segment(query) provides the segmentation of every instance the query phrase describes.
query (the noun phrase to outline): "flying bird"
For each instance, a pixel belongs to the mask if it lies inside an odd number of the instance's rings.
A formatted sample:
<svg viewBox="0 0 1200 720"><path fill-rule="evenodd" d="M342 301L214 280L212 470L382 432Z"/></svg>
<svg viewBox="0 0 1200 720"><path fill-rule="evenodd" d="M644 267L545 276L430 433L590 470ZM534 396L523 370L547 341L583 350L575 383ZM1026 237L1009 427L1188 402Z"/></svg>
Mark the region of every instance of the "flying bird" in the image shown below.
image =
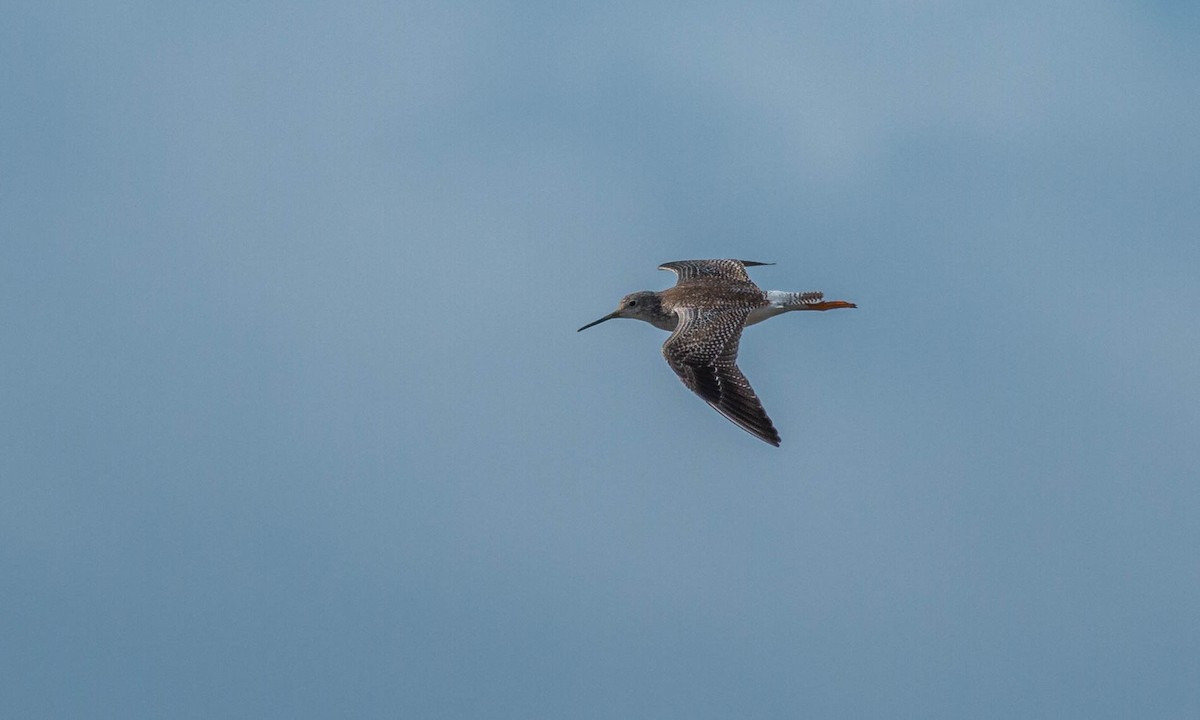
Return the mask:
<svg viewBox="0 0 1200 720"><path fill-rule="evenodd" d="M824 301L822 292L764 291L750 280L745 267L774 264L730 259L673 261L658 267L677 274L676 285L660 292L642 291L624 296L615 311L582 327L580 331L615 318L639 319L672 333L661 348L666 361L686 386L726 418L756 437L774 446L780 446L781 438L754 391L736 363L739 343L743 328L789 311L821 311L843 308L856 308L855 304L840 300Z"/></svg>

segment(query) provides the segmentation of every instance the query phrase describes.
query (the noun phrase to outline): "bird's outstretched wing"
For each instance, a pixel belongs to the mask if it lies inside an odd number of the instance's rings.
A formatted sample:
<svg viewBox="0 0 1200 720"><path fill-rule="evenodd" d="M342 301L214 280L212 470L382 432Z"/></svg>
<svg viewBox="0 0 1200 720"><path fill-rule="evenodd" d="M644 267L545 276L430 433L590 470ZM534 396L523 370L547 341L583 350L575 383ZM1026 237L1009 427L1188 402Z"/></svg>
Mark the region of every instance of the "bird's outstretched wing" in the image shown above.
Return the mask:
<svg viewBox="0 0 1200 720"><path fill-rule="evenodd" d="M728 419L751 434L774 446L779 446L781 438L749 383L736 364L739 341L749 308L722 310L687 308L677 311L680 318L676 329L663 346L664 357L685 385Z"/></svg>
<svg viewBox="0 0 1200 720"><path fill-rule="evenodd" d="M731 280L750 281L745 269L749 266L769 265L774 263L767 263L729 259L716 259L714 260L688 260L667 262L658 267L662 270L669 270L676 273L679 281L684 281L702 277L707 277Z"/></svg>

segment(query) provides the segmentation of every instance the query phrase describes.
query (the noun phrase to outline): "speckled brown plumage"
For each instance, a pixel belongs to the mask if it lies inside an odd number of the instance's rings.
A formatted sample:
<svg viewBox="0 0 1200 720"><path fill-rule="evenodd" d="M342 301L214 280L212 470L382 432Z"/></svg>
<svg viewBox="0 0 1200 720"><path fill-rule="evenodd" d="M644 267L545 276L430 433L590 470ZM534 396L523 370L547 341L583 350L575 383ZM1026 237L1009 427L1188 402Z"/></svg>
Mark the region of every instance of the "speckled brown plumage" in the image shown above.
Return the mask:
<svg viewBox="0 0 1200 720"><path fill-rule="evenodd" d="M729 420L766 442L778 446L781 438L753 389L735 363L742 331L750 311L767 305L766 294L750 280L745 270L746 263L734 260L682 261L663 264L660 268L675 271L678 276L678 284L660 293L664 309L672 309L679 319L677 327L661 348L665 359L684 384Z"/></svg>
<svg viewBox="0 0 1200 720"><path fill-rule="evenodd" d="M676 310L681 319L676 330L661 348L665 359L685 385L728 419L765 442L778 446L781 438L754 391L736 364L739 341L749 308L722 309L681 307Z"/></svg>
<svg viewBox="0 0 1200 720"><path fill-rule="evenodd" d="M736 363L741 334L745 326L791 310L823 310L855 306L844 301L824 302L820 292L797 293L776 291L765 292L749 279L745 267L768 264L727 259L673 261L659 267L677 273L677 284L661 292L643 291L625 296L616 311L585 326L581 330L611 319L623 317L639 319L673 332L661 348L666 361L686 386L733 423L767 443L778 446L781 438L754 391Z"/></svg>
<svg viewBox="0 0 1200 720"><path fill-rule="evenodd" d="M672 271L676 273L679 281L686 281L701 277L750 282L749 275L745 272L745 267L769 265L773 263L758 262L727 259L695 260L673 261L660 265L659 269Z"/></svg>

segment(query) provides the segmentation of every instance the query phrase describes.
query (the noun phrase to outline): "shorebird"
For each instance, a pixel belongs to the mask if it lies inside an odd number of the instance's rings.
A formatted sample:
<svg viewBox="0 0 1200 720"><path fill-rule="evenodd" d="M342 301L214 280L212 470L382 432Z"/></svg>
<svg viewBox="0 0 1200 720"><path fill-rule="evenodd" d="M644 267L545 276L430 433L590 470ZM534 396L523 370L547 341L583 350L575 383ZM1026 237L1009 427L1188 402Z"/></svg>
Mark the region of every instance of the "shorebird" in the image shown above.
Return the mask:
<svg viewBox="0 0 1200 720"><path fill-rule="evenodd" d="M840 300L824 301L822 292L764 291L751 281L745 267L774 264L730 259L673 261L660 265L659 269L675 272L678 280L674 286L660 292L642 291L624 296L615 311L580 328L577 332L615 318L634 318L673 332L661 348L666 361L686 386L726 418L756 437L774 446L780 446L781 438L754 391L736 363L740 337L745 327L789 311L821 311L843 308L856 308L855 304Z"/></svg>

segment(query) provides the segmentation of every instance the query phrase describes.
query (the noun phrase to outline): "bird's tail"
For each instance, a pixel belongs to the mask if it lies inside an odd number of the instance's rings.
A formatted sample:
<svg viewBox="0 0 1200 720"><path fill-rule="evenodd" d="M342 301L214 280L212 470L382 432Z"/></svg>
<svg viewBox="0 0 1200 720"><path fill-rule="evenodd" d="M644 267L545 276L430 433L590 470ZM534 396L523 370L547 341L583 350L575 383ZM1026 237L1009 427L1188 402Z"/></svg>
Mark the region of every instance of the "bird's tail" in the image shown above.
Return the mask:
<svg viewBox="0 0 1200 720"><path fill-rule="evenodd" d="M780 292L779 304L784 308L788 310L795 310L804 309L808 306L820 303L823 299L823 293L820 291L810 291L806 292Z"/></svg>
<svg viewBox="0 0 1200 720"><path fill-rule="evenodd" d="M769 305L778 312L783 312L797 310L816 310L820 311L841 308L853 308L857 306L853 303L839 300L831 301L825 301L822 291L795 292L781 291L767 291Z"/></svg>

